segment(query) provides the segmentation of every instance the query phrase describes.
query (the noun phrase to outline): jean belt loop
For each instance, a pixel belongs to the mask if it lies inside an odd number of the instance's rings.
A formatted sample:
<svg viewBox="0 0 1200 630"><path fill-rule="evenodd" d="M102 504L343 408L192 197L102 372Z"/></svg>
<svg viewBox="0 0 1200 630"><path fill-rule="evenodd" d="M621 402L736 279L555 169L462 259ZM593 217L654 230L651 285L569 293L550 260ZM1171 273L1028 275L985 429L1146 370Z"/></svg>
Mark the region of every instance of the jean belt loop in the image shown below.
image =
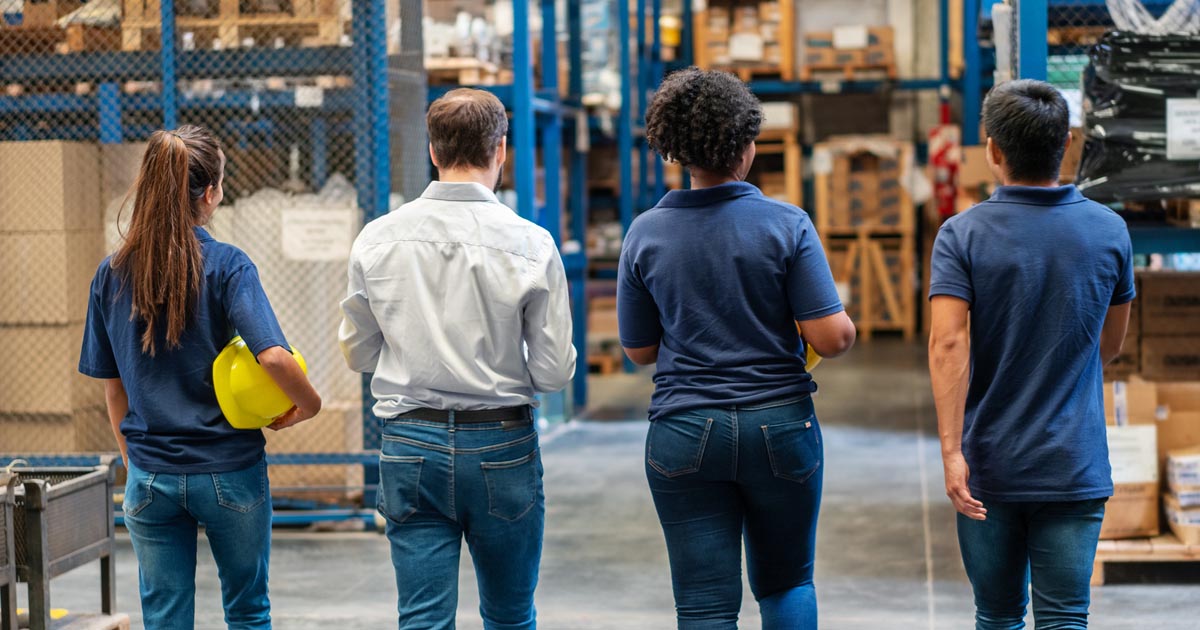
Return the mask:
<svg viewBox="0 0 1200 630"><path fill-rule="evenodd" d="M448 410L448 418L447 420L449 430L454 430L455 426L455 410Z"/></svg>

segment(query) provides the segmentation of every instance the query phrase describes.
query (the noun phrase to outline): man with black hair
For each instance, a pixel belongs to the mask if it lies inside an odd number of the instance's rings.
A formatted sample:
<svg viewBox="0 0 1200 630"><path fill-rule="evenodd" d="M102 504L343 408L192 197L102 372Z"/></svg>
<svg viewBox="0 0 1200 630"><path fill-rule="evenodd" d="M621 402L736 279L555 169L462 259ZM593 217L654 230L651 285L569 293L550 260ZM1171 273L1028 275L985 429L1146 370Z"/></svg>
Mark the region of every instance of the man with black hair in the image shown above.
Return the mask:
<svg viewBox="0 0 1200 630"><path fill-rule="evenodd" d="M990 198L946 222L937 236L932 261L930 367L942 445L946 490L958 513L958 535L965 568L974 588L977 630L1022 628L1032 582L1034 616L1039 628L1087 628L1092 567L1105 503L1113 491L1107 448L1102 393L1102 366L1120 354L1134 294L1131 245L1125 222L1108 208L1085 199L1073 185L1058 185L1061 158L1070 142L1068 106L1057 89L1041 81L1021 80L995 86L983 105L989 168L1002 184Z"/></svg>

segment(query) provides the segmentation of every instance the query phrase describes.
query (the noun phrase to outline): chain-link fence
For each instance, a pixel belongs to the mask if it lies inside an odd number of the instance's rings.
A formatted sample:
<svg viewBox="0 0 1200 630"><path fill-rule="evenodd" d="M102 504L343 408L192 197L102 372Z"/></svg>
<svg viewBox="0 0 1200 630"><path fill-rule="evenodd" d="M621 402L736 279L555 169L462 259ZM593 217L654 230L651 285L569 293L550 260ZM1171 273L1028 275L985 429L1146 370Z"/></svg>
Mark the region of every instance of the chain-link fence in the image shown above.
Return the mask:
<svg viewBox="0 0 1200 630"><path fill-rule="evenodd" d="M97 452L115 450L99 382L76 374L89 284L99 261L119 245L133 207L129 197L148 134L167 125L199 124L214 132L226 154L225 201L208 227L214 236L244 249L257 265L265 288L289 341L306 355L311 380L324 397L326 410L316 420L269 437L268 452L349 453L363 449L362 379L345 369L336 341L349 247L365 219L385 211L392 178L402 183L407 171L387 172L389 119L371 108L387 95L386 60L371 38L386 37L384 0L6 0L0 0L0 305L0 347L10 358L0 369L0 454ZM362 486L362 467L272 467L275 486ZM421 127L423 103L413 111L392 111L392 127L411 143ZM420 50L419 29L407 44Z"/></svg>

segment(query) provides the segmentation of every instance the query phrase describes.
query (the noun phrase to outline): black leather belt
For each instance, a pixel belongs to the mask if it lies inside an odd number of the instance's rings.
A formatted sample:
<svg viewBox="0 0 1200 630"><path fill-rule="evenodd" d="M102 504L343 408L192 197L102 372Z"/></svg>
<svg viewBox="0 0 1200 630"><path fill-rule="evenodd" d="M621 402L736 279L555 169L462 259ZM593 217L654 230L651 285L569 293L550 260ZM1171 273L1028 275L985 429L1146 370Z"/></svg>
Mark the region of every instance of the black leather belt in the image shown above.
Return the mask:
<svg viewBox="0 0 1200 630"><path fill-rule="evenodd" d="M472 411L454 411L454 424L472 424L502 422L524 421L533 422L533 412L531 407L527 405L522 406ZM422 408L398 415L395 419L406 419L436 422L449 423L451 411L446 410L426 409Z"/></svg>

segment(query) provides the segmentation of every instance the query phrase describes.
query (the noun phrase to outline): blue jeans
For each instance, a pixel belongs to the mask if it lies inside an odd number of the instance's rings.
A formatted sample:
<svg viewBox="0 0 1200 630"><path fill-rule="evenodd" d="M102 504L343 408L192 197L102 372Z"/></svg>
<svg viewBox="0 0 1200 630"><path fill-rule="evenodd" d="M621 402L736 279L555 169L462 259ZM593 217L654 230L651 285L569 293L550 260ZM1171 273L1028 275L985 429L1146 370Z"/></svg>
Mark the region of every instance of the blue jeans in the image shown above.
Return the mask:
<svg viewBox="0 0 1200 630"><path fill-rule="evenodd" d="M814 630L817 626L817 610L813 576L816 528L822 485L822 444L811 398L750 406L698 409L652 421L647 438L646 473L668 548L679 629L735 629L742 600L741 547L744 537L751 590L759 603L764 630Z"/></svg>
<svg viewBox="0 0 1200 630"><path fill-rule="evenodd" d="M985 521L976 521L958 514L958 537L966 571L974 590L977 630L1019 630L1023 628L1030 584L1033 592L1033 611L1036 629L1087 629L1092 570L1106 499L1067 502L985 502L987 517Z"/></svg>
<svg viewBox="0 0 1200 630"><path fill-rule="evenodd" d="M460 552L464 536L475 567L480 597L480 612L485 630L523 630L536 628L534 597L543 540L544 500L541 463L536 430L530 421L455 425L453 418L447 423L392 419L384 422L380 466L379 512L385 517L398 591L399 628L406 630L447 630L454 629L458 595Z"/></svg>
<svg viewBox="0 0 1200 630"><path fill-rule="evenodd" d="M139 565L139 583L144 625L147 630L191 630L195 620L195 578L198 526L203 525L219 572L226 625L235 630L271 629L268 577L272 511L265 459L254 465L239 471L211 474L175 474L143 472L130 462L124 500L124 518Z"/></svg>

